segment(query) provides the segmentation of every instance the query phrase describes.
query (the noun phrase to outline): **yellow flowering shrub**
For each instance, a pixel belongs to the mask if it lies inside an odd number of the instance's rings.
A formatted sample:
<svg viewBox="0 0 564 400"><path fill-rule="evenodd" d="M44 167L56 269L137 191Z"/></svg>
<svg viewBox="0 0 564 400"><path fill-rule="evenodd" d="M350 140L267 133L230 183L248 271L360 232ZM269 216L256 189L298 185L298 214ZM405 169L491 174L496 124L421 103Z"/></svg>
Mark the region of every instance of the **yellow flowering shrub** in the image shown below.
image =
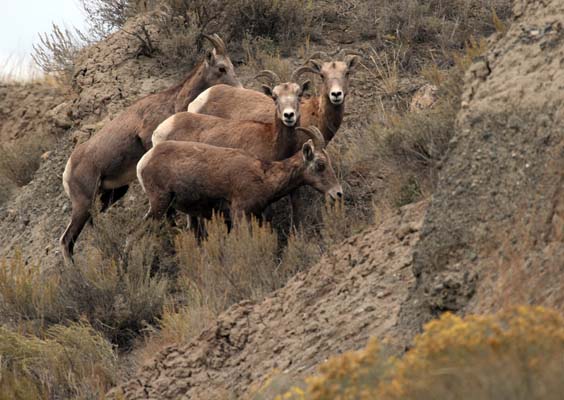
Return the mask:
<svg viewBox="0 0 564 400"><path fill-rule="evenodd" d="M320 367L318 376L308 379L307 391L293 390L278 396L275 400L357 400L380 399L384 400L467 399L559 399L564 391L564 318L558 312L539 307L518 307L490 316L469 316L464 318L448 313L426 325L423 333L415 339L414 347L400 359L384 358L376 340L371 340L366 348L360 351L346 353L329 360Z"/></svg>

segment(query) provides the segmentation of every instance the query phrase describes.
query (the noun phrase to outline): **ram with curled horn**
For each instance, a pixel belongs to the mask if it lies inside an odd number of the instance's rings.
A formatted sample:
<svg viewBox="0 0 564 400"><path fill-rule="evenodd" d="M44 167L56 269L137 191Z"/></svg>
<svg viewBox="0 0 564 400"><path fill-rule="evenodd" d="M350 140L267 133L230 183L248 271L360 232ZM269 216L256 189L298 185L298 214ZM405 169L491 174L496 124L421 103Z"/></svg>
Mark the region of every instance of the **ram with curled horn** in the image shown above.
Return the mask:
<svg viewBox="0 0 564 400"><path fill-rule="evenodd" d="M223 84L237 87L241 86L225 48L224 43L218 35L203 36L214 45L214 50L208 50L204 58L188 75L183 82L176 86L143 98L122 111L118 116L108 123L93 137L75 148L67 162L63 175L63 187L72 204L71 220L60 239L60 243L65 260L71 262L75 243L87 221L91 218L91 208L95 203L96 198L101 198L102 212L126 194L131 181L135 179L136 164L146 151L152 147L151 137L156 127L164 120L178 111L183 110L203 91L216 84Z"/></svg>
<svg viewBox="0 0 564 400"><path fill-rule="evenodd" d="M202 37L206 38L214 47L215 53L218 55L226 55L227 51L225 43L218 34L209 35L205 34L202 34Z"/></svg>
<svg viewBox="0 0 564 400"><path fill-rule="evenodd" d="M265 160L280 160L294 153L296 146L296 135L295 130L300 124L301 111L300 106L301 98L309 86L309 81L299 84L292 82L279 83L280 79L273 71L263 70L254 77L258 79L262 79L266 81L262 86L263 96L270 98L274 105L268 121L263 123L251 120L235 120L189 112L183 112L173 115L158 126L153 135L152 141L155 145L169 140L184 141L195 141L224 147L241 148L258 157ZM247 92L254 92L243 88Z"/></svg>
<svg viewBox="0 0 564 400"><path fill-rule="evenodd" d="M345 101L349 92L350 79L360 60L359 54L355 51L346 49L336 51L332 56L324 52L317 52L308 59L305 64L293 72L291 80L298 83L303 74L311 73L321 77L321 84L318 90L319 95L314 97L306 98L301 102L302 116L301 124L305 126L313 125L318 127L327 142L332 140L342 123L345 109ZM263 122L269 122L274 106L272 99L259 92L241 88L230 88L222 85L218 85L203 92L187 109L191 112L216 116L224 118L242 120L253 120ZM296 143L297 150L302 143ZM326 62L320 60L332 58Z"/></svg>

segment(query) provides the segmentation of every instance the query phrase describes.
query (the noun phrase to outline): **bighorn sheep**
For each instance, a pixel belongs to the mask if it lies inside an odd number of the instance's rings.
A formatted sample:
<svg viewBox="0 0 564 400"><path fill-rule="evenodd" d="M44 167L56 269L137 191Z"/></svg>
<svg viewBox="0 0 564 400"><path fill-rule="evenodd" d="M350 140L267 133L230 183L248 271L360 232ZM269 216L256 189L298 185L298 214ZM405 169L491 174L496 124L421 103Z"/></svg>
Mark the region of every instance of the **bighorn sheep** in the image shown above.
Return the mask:
<svg viewBox="0 0 564 400"><path fill-rule="evenodd" d="M92 138L76 147L66 165L63 175L63 186L72 203L71 221L60 239L63 255L67 261L71 261L74 244L85 224L91 217L90 209L97 195L101 197L102 212L127 192L129 183L135 178L135 168L138 161L146 151L152 147L151 136L157 125L174 113L186 109L187 105L203 91L213 85L220 83L240 87L241 85L235 74L233 66L226 51L226 46L218 35L203 35L213 44L214 49L208 52L203 60L196 66L182 83L167 90L150 95L136 102L107 124Z"/></svg>
<svg viewBox="0 0 564 400"><path fill-rule="evenodd" d="M184 112L178 113L170 117L158 126L153 135L153 141L154 145L170 140L199 142L217 146L243 149L251 154L264 160L272 161L284 159L295 153L296 141L295 129L300 123L300 100L304 92L309 86L309 81L299 84L292 82L279 84L272 89L272 85L280 79L273 71L263 71L256 77L264 77L269 79L270 86L263 85L263 89L274 101L275 106L270 115L270 123L265 123L253 121L231 120L213 116Z"/></svg>
<svg viewBox="0 0 564 400"><path fill-rule="evenodd" d="M137 175L143 189L149 198L150 208L146 216L158 219L163 217L169 208L176 209L194 216L209 218L213 209L229 212L232 221L236 221L244 215L259 215L265 207L300 186L309 185L335 199L342 197L342 189L338 181L325 148L324 140L317 128L311 129L299 128L315 138L303 144L301 151L282 161L269 161L255 157L240 149L218 147L195 142L165 141L157 145L143 156L137 167Z"/></svg>
<svg viewBox="0 0 564 400"><path fill-rule="evenodd" d="M348 93L350 76L359 63L359 56L349 54L349 50L341 50L334 58L339 59L343 57L343 61L335 61L321 62L314 57L327 55L321 52L316 53L302 66L294 74L298 76L303 73L309 72L319 75L322 80L319 96L305 99L301 103L302 116L301 125L306 126L314 125L319 128L327 142L333 138L342 122L345 106L345 100ZM241 88L234 88L224 85L217 85L203 92L188 107L189 112L211 115L224 118L240 120L252 120L268 123L274 106L270 98L257 91ZM306 138L296 144L298 149Z"/></svg>

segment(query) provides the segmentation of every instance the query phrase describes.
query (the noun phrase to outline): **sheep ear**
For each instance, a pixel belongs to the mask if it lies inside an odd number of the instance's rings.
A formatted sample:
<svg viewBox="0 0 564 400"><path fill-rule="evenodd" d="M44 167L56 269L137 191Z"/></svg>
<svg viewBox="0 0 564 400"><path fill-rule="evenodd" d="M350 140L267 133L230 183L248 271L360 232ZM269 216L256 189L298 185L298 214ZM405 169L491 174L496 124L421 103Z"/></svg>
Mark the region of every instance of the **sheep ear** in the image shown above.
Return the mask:
<svg viewBox="0 0 564 400"><path fill-rule="evenodd" d="M261 84L261 88L264 94L266 94L268 96L273 97L273 93L272 88L268 86L263 84L262 86Z"/></svg>
<svg viewBox="0 0 564 400"><path fill-rule="evenodd" d="M349 71L352 71L356 69L356 68L360 63L360 57L356 55L349 55L351 56L347 56L346 61L347 67Z"/></svg>
<svg viewBox="0 0 564 400"><path fill-rule="evenodd" d="M302 83L301 88L300 96L302 96L306 91L310 89L311 83L311 81L310 80L306 80L306 81Z"/></svg>
<svg viewBox="0 0 564 400"><path fill-rule="evenodd" d="M205 58L206 58L206 60L210 66L215 64L215 49L211 50L207 50Z"/></svg>
<svg viewBox="0 0 564 400"><path fill-rule="evenodd" d="M314 147L313 142L311 139L304 143L302 149L304 160L304 161L309 162L313 161L314 157Z"/></svg>

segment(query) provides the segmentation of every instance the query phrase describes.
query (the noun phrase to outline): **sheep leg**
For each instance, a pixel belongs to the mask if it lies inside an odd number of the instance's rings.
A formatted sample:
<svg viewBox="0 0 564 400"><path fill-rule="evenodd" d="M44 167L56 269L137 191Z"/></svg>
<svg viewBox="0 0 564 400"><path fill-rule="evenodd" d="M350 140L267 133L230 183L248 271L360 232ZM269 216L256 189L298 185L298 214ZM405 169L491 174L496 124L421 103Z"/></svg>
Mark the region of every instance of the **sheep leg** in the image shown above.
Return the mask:
<svg viewBox="0 0 564 400"><path fill-rule="evenodd" d="M190 215L188 218L189 218L189 226L192 231L193 231L196 238L199 242L207 238L207 232L205 228L205 224L203 222L202 218Z"/></svg>
<svg viewBox="0 0 564 400"><path fill-rule="evenodd" d="M299 228L299 226L301 222L298 213L299 215L298 209L299 211L299 194L297 190L294 191L293 191L289 194L290 206L290 229Z"/></svg>
<svg viewBox="0 0 564 400"><path fill-rule="evenodd" d="M73 259L74 247L76 240L80 234L88 220L91 218L90 207L91 201L85 197L80 199L74 199L72 206L71 220L69 224L61 237L60 242L62 249L63 256L66 262L72 264L74 263Z"/></svg>
<svg viewBox="0 0 564 400"><path fill-rule="evenodd" d="M151 219L159 220L163 218L167 214L169 209L172 205L173 197L171 193L165 193L157 195L149 195L149 200L150 206L149 210L143 219L153 218Z"/></svg>
<svg viewBox="0 0 564 400"><path fill-rule="evenodd" d="M100 197L101 201L101 208L100 212L104 212L112 205L120 199L127 193L129 187L130 186L126 185L124 186L109 190L103 190Z"/></svg>

